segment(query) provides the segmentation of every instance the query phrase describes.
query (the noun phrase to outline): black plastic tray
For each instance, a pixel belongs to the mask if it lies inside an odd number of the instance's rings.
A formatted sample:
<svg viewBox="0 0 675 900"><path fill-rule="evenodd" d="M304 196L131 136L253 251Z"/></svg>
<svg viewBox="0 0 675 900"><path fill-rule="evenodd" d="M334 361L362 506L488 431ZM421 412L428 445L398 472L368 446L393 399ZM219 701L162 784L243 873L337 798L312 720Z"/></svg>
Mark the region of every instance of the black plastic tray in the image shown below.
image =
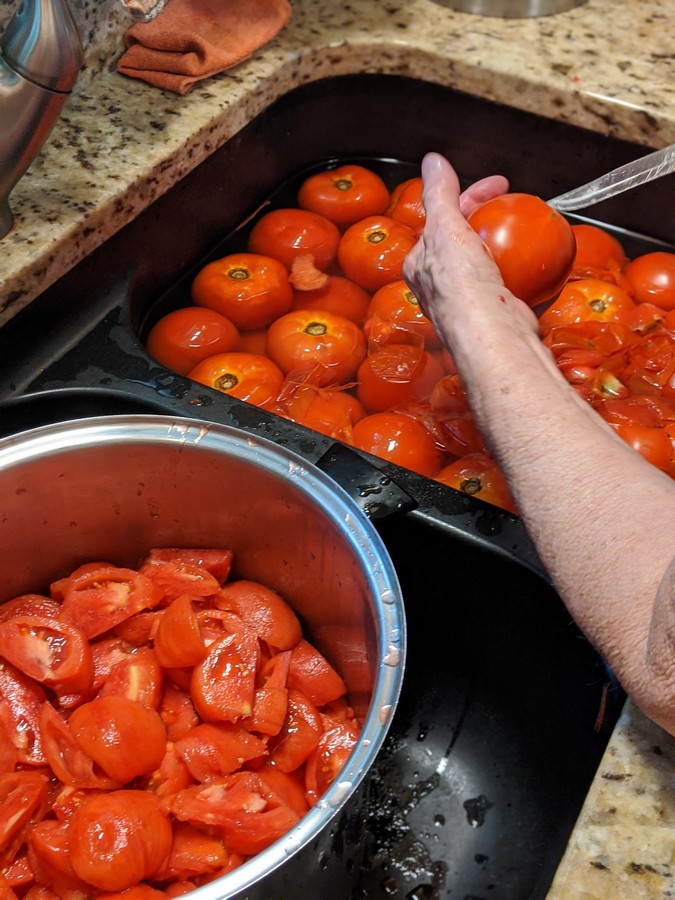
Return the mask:
<svg viewBox="0 0 675 900"><path fill-rule="evenodd" d="M304 86L278 101L158 201L0 330L0 437L49 422L94 415L150 411L218 421L268 437L324 468L350 492L377 524L402 580L409 628L409 652L404 689L389 739L367 783L365 813L346 817L331 846L331 862L337 866L335 897L494 898L544 898L625 697L599 657L579 633L550 584L520 519L458 492L345 447L315 433L172 374L149 357L142 343L149 327L163 313L186 302L191 275L208 260L246 240L239 228L267 199L289 197L300 177L330 160L356 159L379 168L392 183L417 171L423 153L432 148L448 154L467 183L497 170L510 176L513 188L550 197L646 151L638 147L412 79L365 74L329 79ZM597 208L598 220L615 230L631 255L674 241L670 199L649 185L626 201L618 198ZM299 877L302 890L270 888L269 898L311 895L311 872L294 870L290 861L288 885Z"/></svg>

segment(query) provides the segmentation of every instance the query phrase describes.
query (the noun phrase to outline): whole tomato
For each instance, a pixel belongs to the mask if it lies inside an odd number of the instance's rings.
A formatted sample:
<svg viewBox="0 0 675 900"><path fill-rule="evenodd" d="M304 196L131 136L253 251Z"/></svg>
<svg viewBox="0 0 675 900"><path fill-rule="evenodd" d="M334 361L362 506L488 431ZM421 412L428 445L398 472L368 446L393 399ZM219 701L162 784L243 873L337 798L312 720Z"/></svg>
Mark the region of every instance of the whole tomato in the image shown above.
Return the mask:
<svg viewBox="0 0 675 900"><path fill-rule="evenodd" d="M364 217L383 213L389 202L389 192L383 180L375 172L356 164L347 164L320 172L308 177L300 187L297 200L300 207L322 215L343 229Z"/></svg>
<svg viewBox="0 0 675 900"><path fill-rule="evenodd" d="M280 261L288 270L292 270L293 262L298 256L311 254L315 266L322 271L326 270L335 259L340 238L340 232L336 225L325 217L309 210L290 208L282 208L270 211L261 217L254 225L249 235L248 248L251 252L270 256Z"/></svg>
<svg viewBox="0 0 675 900"><path fill-rule="evenodd" d="M611 282L593 278L588 278L570 282L565 285L557 298L539 317L539 330L541 335L545 335L555 326L591 321L610 322L622 322L625 315L634 309L635 304L629 294L617 285Z"/></svg>
<svg viewBox="0 0 675 900"><path fill-rule="evenodd" d="M625 276L634 291L635 299L640 302L649 302L664 310L669 311L675 309L675 253L660 251L640 255L631 261L625 271Z"/></svg>
<svg viewBox="0 0 675 900"><path fill-rule="evenodd" d="M338 261L346 276L372 293L390 282L402 278L402 266L405 258L416 242L416 236L412 229L403 223L389 217L383 215L367 217L350 226L345 232L340 240L338 250Z"/></svg>
<svg viewBox="0 0 675 900"><path fill-rule="evenodd" d="M420 347L409 344L384 344L371 350L357 370L357 398L370 413L385 411L413 401L428 397L436 384L444 375L443 367L439 358Z"/></svg>
<svg viewBox="0 0 675 900"><path fill-rule="evenodd" d="M368 309L368 321L382 318L403 331L408 331L421 338L426 349L436 349L440 347L440 339L432 323L424 313L414 293L402 278L386 285L378 290L372 297Z"/></svg>
<svg viewBox="0 0 675 900"><path fill-rule="evenodd" d="M300 384L275 412L304 426L336 439L350 440L353 424L367 414L366 410L357 398L347 391L337 388L324 388Z"/></svg>
<svg viewBox="0 0 675 900"><path fill-rule="evenodd" d="M504 509L513 513L517 512L515 504L502 473L494 459L485 453L470 453L445 467L437 474L436 479L445 485Z"/></svg>
<svg viewBox="0 0 675 900"><path fill-rule="evenodd" d="M293 290L289 280L289 270L276 258L256 253L238 253L228 255L205 266L197 275L192 284L192 300L196 305L212 309L229 319L238 329L259 329L290 309L293 297Z"/></svg>
<svg viewBox="0 0 675 900"><path fill-rule="evenodd" d="M384 214L409 226L418 236L422 232L426 217L422 199L423 181L418 175L401 183L392 191L390 201Z"/></svg>
<svg viewBox="0 0 675 900"><path fill-rule="evenodd" d="M355 447L387 461L411 470L427 477L434 477L441 467L443 457L433 438L418 420L402 413L390 411L384 411L368 415L358 421L353 427L353 443Z"/></svg>
<svg viewBox="0 0 675 900"><path fill-rule="evenodd" d="M538 197L523 193L508 193L489 200L469 216L468 221L489 249L501 273L507 288L515 295L533 307L552 299L562 288L572 268L575 254L575 239L571 226L563 216Z"/></svg>
<svg viewBox="0 0 675 900"><path fill-rule="evenodd" d="M214 310L197 306L192 306L173 311L162 317L152 328L147 338L146 347L151 356L163 365L180 375L185 375L201 360L217 353L226 352L236 349L240 338L238 330L230 320Z"/></svg>
<svg viewBox="0 0 675 900"><path fill-rule="evenodd" d="M363 288L344 276L328 274L325 285L316 289L308 290L295 290L293 300L292 309L318 309L343 316L351 320L360 326L364 324L371 295Z"/></svg>
<svg viewBox="0 0 675 900"><path fill-rule="evenodd" d="M267 354L286 375L293 372L302 373L314 370L318 372L318 385L343 384L353 376L366 354L366 342L362 330L350 319L321 310L295 310L281 317L269 326L267 338Z"/></svg>
<svg viewBox="0 0 675 900"><path fill-rule="evenodd" d="M576 248L573 269L576 272L582 273L588 270L591 274L594 270L605 271L609 269L611 260L620 270L624 268L628 261L625 251L619 240L603 228L583 223L573 225L572 230L575 238Z"/></svg>
<svg viewBox="0 0 675 900"><path fill-rule="evenodd" d="M261 408L266 408L274 402L283 382L283 374L276 364L265 356L249 353L235 352L215 355L201 362L187 374L190 379Z"/></svg>

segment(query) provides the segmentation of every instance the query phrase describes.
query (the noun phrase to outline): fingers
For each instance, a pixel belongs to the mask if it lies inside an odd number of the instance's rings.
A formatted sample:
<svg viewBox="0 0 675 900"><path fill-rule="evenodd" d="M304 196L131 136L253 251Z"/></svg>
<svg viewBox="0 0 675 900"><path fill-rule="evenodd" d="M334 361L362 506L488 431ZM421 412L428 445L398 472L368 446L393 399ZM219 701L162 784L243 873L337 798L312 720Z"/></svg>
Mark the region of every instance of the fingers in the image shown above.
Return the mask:
<svg viewBox="0 0 675 900"><path fill-rule="evenodd" d="M488 201L509 191L509 182L504 176L498 175L492 175L484 178L469 186L461 195L459 199L459 203L462 214L467 218L479 207Z"/></svg>

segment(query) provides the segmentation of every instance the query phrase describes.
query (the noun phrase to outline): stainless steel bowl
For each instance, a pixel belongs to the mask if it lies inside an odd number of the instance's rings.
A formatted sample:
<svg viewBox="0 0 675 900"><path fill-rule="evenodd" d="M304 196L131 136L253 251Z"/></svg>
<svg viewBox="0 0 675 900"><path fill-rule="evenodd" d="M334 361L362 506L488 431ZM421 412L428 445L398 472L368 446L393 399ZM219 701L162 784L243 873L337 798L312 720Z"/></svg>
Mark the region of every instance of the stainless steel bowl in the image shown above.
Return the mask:
<svg viewBox="0 0 675 900"><path fill-rule="evenodd" d="M319 802L284 838L233 872L192 893L204 899L266 896L265 879L302 850L316 846L316 839L351 799L382 746L400 693L405 657L405 619L399 584L391 560L377 532L347 493L319 470L279 446L228 427L166 416L135 415L86 419L38 428L0 441L0 602L25 591L39 591L84 561L101 558L133 567L151 546L231 547L235 554L234 575L267 583L291 601L309 636L342 674L362 723L361 738L339 777Z"/></svg>
<svg viewBox="0 0 675 900"><path fill-rule="evenodd" d="M507 18L522 18L546 16L565 12L585 4L586 0L435 0L441 5L447 6L455 10L480 15Z"/></svg>

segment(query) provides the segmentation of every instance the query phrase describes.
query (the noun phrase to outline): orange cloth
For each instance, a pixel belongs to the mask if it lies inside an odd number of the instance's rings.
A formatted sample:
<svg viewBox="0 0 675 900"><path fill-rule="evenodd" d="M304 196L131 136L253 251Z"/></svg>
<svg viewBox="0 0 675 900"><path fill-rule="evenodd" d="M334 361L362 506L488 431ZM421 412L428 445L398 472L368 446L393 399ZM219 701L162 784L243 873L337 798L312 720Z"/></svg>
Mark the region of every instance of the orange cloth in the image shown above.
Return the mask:
<svg viewBox="0 0 675 900"><path fill-rule="evenodd" d="M160 88L184 94L197 82L240 63L273 38L290 21L291 9L288 0L171 0L154 20L132 26L125 34L126 50L118 62L118 72L143 80Z"/></svg>

